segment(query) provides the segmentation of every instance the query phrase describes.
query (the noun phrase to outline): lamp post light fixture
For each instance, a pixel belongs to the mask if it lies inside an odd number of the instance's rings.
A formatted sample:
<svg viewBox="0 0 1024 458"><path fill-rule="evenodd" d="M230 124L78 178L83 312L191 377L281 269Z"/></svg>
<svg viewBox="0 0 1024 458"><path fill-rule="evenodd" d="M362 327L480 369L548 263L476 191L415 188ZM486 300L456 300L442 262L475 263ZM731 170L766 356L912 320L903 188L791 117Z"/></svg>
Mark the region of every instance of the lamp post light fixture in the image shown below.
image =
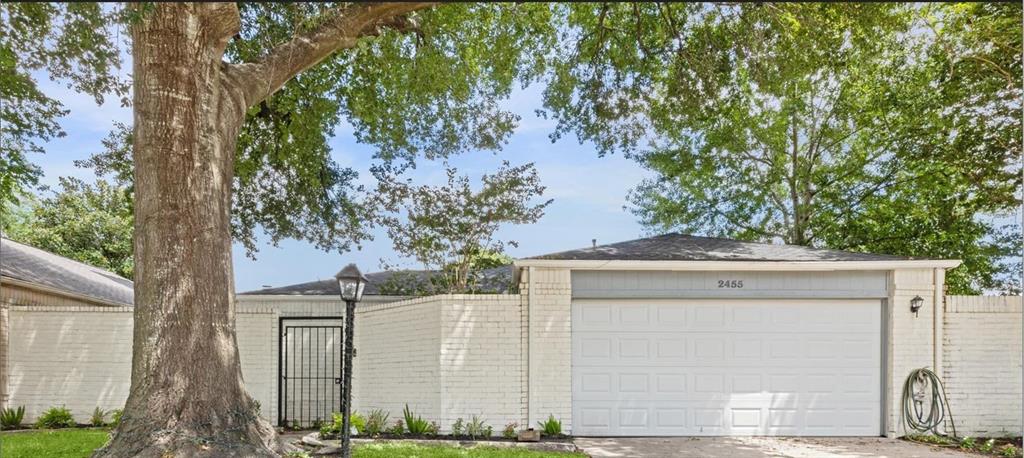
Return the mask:
<svg viewBox="0 0 1024 458"><path fill-rule="evenodd" d="M910 308L911 312L918 316L918 311L922 308L924 301L920 296L916 296L910 300Z"/></svg>
<svg viewBox="0 0 1024 458"><path fill-rule="evenodd" d="M342 381L341 412L343 416L343 422L341 430L341 438L342 458L351 458L350 432L352 364L354 349L354 328L355 304L361 300L367 281L355 264L349 264L336 274L341 297L345 304L344 348L342 366L343 370Z"/></svg>

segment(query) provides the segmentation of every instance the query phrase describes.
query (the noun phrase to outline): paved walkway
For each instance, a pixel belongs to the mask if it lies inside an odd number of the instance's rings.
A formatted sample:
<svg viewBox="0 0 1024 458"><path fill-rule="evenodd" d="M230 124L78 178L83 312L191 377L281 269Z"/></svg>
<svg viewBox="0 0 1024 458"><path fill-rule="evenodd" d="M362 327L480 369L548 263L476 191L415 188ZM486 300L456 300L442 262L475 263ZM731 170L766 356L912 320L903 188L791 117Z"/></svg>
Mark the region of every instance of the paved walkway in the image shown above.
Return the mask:
<svg viewBox="0 0 1024 458"><path fill-rule="evenodd" d="M965 458L978 456L956 450L934 447L886 438L810 438L766 437L673 437L669 438L577 438L575 442L584 452L595 458L745 458L784 457L795 458Z"/></svg>

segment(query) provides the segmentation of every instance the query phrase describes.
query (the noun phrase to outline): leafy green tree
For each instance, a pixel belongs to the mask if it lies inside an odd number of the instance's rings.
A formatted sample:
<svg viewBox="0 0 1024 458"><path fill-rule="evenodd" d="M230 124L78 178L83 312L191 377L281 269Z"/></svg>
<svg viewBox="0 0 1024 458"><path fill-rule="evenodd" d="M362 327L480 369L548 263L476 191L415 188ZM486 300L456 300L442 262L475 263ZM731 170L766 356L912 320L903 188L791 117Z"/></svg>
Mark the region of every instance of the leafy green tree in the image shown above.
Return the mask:
<svg viewBox="0 0 1024 458"><path fill-rule="evenodd" d="M577 46L558 54L546 96L547 111L559 121L555 136L573 133L598 145L600 153L621 152L634 157L657 175L634 189L631 198L636 212L653 231L674 230L735 238L924 257L960 258L966 263L948 276L951 291L962 293L997 287L1009 272L1001 257L1019 252L1019 237L1000 237L1002 230L988 220L1016 209L1020 201L1021 7L1013 4L936 5L821 3L799 4L677 5L600 3L572 9L569 24L583 37Z"/></svg>
<svg viewBox="0 0 1024 458"><path fill-rule="evenodd" d="M511 265L514 260L511 256L500 251L490 250L483 249L472 255L470 263L472 270L483 270Z"/></svg>
<svg viewBox="0 0 1024 458"><path fill-rule="evenodd" d="M4 235L13 240L111 271L129 279L133 276L132 236L133 225L131 195L126 189L111 185L104 181L91 184L72 178L61 178L59 190L49 196L24 201L20 210L4 221Z"/></svg>
<svg viewBox="0 0 1024 458"><path fill-rule="evenodd" d="M380 294L387 295L399 295L422 296L450 292L480 293L485 292L506 291L511 289L511 269L506 276L492 273L489 278L485 270L503 267L511 268L513 258L503 253L487 250L483 250L471 256L468 270L465 289L459 291L453 287L452 280L456 276L461 265L458 261L448 263L439 270L431 270L417 271L397 269L390 269L386 261L382 260L382 264L392 272L378 287Z"/></svg>
<svg viewBox="0 0 1024 458"><path fill-rule="evenodd" d="M397 168L410 166L416 159L500 147L518 119L497 106L515 86L537 78L554 34L547 5L455 4L434 8L428 3L152 3L117 6L50 4L41 7L7 2L0 5L5 48L2 64L24 78L25 70L38 67L92 95L106 94L116 76L117 55L109 40L124 28L131 45L134 124L131 128L130 156L134 210L135 314L132 389L119 427L99 456L275 456L280 448L270 424L260 418L242 383L233 324L231 246L233 237L252 249L252 229L260 225L274 241L286 236L307 240L322 248L345 249L365 237L366 205L356 197L355 173L330 161L326 142L342 119L353 126L357 140L378 147L378 161ZM4 109L43 99L25 91L4 96ZM11 172L5 163L4 181L26 184L34 172ZM63 71L62 62L89 62L89 69ZM74 28L83 38L68 45L59 38ZM117 162L99 158L115 172L128 170ZM46 130L35 129L23 138L45 138ZM82 16L84 26L64 19ZM50 103L48 119L59 115Z"/></svg>
<svg viewBox="0 0 1024 458"><path fill-rule="evenodd" d="M101 104L106 96L124 97L128 88L115 71L120 64L117 46L108 23L118 19L117 12L107 11L98 3L55 4L51 3L8 3L0 7L0 79L0 190L0 216L5 208L18 203L18 198L37 182L40 171L30 160L29 154L44 152L41 143L65 135L57 120L68 112L62 103L41 91L32 72L44 72L55 78L63 80L73 89L92 96Z"/></svg>
<svg viewBox="0 0 1024 458"><path fill-rule="evenodd" d="M468 177L459 175L454 167L447 167L447 184L439 186L413 186L410 181L387 175L381 177L377 193L380 207L386 211L378 220L386 229L396 252L417 260L428 270L436 272L430 279L436 293L438 289L447 292L465 292L474 290L476 274L486 268L499 265L507 265L508 257L501 255L506 245L516 246L516 241L495 239L495 232L505 224L530 224L540 219L551 200L533 203L544 191L533 163L513 167L507 161L495 173L484 175L478 189L474 189Z"/></svg>

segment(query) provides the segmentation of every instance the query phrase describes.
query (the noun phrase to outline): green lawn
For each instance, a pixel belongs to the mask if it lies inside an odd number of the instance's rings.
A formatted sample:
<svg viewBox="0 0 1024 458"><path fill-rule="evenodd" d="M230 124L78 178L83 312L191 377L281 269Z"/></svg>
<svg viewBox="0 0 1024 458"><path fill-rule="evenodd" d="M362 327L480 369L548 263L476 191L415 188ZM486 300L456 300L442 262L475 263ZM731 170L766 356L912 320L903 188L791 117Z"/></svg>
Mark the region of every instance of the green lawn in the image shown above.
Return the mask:
<svg viewBox="0 0 1024 458"><path fill-rule="evenodd" d="M6 433L0 433L0 458L34 458L38 457L59 458L77 458L88 457L95 449L104 445L108 439L108 434L107 430L82 429L71 429L67 430L47 430L28 432Z"/></svg>
<svg viewBox="0 0 1024 458"><path fill-rule="evenodd" d="M84 458L90 456L91 452L106 443L109 434L104 430L70 429L72 430L49 430L13 433L0 433L0 458L34 458L38 457L59 458ZM357 447L354 454L356 458L428 458L455 457L478 458L585 458L584 454L545 453L515 448L506 449L490 448L480 448L468 449L400 444L372 444Z"/></svg>

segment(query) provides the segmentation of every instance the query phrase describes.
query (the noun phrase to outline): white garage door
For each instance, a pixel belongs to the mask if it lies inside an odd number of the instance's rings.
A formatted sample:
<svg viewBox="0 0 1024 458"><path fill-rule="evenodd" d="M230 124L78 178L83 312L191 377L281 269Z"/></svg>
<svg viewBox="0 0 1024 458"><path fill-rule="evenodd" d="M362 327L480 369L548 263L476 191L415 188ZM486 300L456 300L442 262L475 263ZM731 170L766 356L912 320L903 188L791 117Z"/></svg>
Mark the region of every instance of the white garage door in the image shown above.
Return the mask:
<svg viewBox="0 0 1024 458"><path fill-rule="evenodd" d="M881 434L881 302L876 300L592 300L576 300L572 306L572 333L573 433L577 435L776 435L875 436Z"/></svg>

